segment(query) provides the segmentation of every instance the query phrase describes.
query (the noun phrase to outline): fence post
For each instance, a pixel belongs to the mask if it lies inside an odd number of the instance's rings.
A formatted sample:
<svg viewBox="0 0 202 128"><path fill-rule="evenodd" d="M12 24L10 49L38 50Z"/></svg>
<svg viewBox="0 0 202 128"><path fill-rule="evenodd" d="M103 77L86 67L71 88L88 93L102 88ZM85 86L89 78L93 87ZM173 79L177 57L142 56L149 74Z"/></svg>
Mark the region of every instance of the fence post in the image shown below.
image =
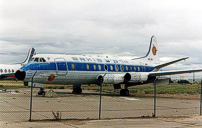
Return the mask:
<svg viewBox="0 0 202 128"><path fill-rule="evenodd" d="M30 104L30 116L29 120L31 123L32 119L32 103L33 89L33 79L35 75L37 72L37 70L32 77L31 84L31 91Z"/></svg>
<svg viewBox="0 0 202 128"><path fill-rule="evenodd" d="M100 93L99 106L99 119L101 119L101 106L102 92L102 86L103 80L104 82L103 76L99 76L98 79L98 83L100 86Z"/></svg>
<svg viewBox="0 0 202 128"><path fill-rule="evenodd" d="M99 119L101 119L101 105L102 93L102 82L100 85L100 96L99 109Z"/></svg>
<svg viewBox="0 0 202 128"><path fill-rule="evenodd" d="M156 82L158 79L157 77L154 82L154 114L153 112L152 117L156 117Z"/></svg>
<svg viewBox="0 0 202 128"><path fill-rule="evenodd" d="M201 80L201 88L200 101L200 115L202 115L202 78Z"/></svg>

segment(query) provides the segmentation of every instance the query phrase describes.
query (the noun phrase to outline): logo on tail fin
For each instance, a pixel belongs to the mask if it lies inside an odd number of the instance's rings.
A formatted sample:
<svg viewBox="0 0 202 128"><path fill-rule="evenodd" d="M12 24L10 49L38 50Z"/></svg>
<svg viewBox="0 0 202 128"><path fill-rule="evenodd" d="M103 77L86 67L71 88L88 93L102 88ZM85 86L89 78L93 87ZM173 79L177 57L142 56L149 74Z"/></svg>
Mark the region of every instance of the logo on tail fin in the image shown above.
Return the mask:
<svg viewBox="0 0 202 128"><path fill-rule="evenodd" d="M157 50L155 46L153 44L152 52L154 56L157 54Z"/></svg>

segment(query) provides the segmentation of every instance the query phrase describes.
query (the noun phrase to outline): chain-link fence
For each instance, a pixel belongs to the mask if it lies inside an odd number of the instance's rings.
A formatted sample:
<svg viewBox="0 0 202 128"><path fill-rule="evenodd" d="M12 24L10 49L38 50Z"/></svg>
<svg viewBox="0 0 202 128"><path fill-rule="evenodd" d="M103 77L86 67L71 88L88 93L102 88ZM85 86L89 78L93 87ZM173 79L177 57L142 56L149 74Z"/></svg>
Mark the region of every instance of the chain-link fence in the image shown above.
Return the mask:
<svg viewBox="0 0 202 128"><path fill-rule="evenodd" d="M34 120L61 119L99 119L100 92L100 87L95 85L90 87L86 86L82 86L83 92L82 94L72 94L72 86L67 86L45 85L46 96L44 97L38 96L39 88L33 88L32 100L32 104L30 104L31 96L31 87L24 86L23 82L18 81L6 80L0 80L0 121L26 121L30 119L30 105L32 106L31 110L31 119ZM114 118L123 118L146 117L151 117L154 112L154 100L153 96L138 96L132 95L128 97L119 96L118 92L109 91L114 89L112 86L104 86L102 90L109 90L108 92L106 91L102 92L101 111L100 115L101 119ZM168 116L166 117L175 116L181 116L193 114L199 114L200 108L198 99L193 100L169 98L161 98L157 97L157 111L156 116Z"/></svg>
<svg viewBox="0 0 202 128"><path fill-rule="evenodd" d="M23 82L18 82L10 80L1 80L0 83L0 120L7 121L15 121L28 120L29 116L29 109L30 101L29 103L30 95L30 89L28 88L23 87Z"/></svg>
<svg viewBox="0 0 202 128"><path fill-rule="evenodd" d="M67 89L62 90L56 89L52 89L47 92L46 97L36 97L37 93L38 90L34 89L33 94L33 107L32 111L33 115L32 118L33 120L50 119L97 119L98 117L99 95L88 96L90 95L72 94L71 95L71 90ZM50 95L52 96L47 96Z"/></svg>

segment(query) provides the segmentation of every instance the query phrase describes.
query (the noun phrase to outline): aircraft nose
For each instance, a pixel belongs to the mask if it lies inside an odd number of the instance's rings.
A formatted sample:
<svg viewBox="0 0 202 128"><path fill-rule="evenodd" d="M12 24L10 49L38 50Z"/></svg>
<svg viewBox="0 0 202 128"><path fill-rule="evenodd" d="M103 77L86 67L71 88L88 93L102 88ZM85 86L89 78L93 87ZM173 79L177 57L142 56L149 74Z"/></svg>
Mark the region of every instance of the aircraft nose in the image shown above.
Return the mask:
<svg viewBox="0 0 202 128"><path fill-rule="evenodd" d="M19 80L24 80L26 75L26 72L21 70L17 70L15 74L15 78L17 78Z"/></svg>

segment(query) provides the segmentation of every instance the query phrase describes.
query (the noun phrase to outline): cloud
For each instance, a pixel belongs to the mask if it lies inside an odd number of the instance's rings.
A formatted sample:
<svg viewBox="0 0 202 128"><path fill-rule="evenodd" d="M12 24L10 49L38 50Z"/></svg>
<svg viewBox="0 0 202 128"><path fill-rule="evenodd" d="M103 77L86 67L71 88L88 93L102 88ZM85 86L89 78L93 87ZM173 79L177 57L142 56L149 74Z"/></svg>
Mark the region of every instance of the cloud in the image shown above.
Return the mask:
<svg viewBox="0 0 202 128"><path fill-rule="evenodd" d="M158 43L160 55L162 62L166 62L165 56L168 61L188 56L190 57L189 61L175 65L169 68L188 68L190 64L200 68L200 64L202 41L201 31L202 25L202 19L200 15L202 12L199 1L176 1L172 0L168 1L163 0L145 1L136 1L128 0L124 1L120 0L101 1L87 0L60 0L56 1L52 0L43 1L39 0L31 0L27 1L23 0L14 1L8 0L2 0L0 6L0 57L5 59L0 62L1 63L10 63L23 60L26 58L27 51L31 47L35 47L37 53L59 53L90 54L107 54L120 55L143 56L147 53L151 36L156 35Z"/></svg>

